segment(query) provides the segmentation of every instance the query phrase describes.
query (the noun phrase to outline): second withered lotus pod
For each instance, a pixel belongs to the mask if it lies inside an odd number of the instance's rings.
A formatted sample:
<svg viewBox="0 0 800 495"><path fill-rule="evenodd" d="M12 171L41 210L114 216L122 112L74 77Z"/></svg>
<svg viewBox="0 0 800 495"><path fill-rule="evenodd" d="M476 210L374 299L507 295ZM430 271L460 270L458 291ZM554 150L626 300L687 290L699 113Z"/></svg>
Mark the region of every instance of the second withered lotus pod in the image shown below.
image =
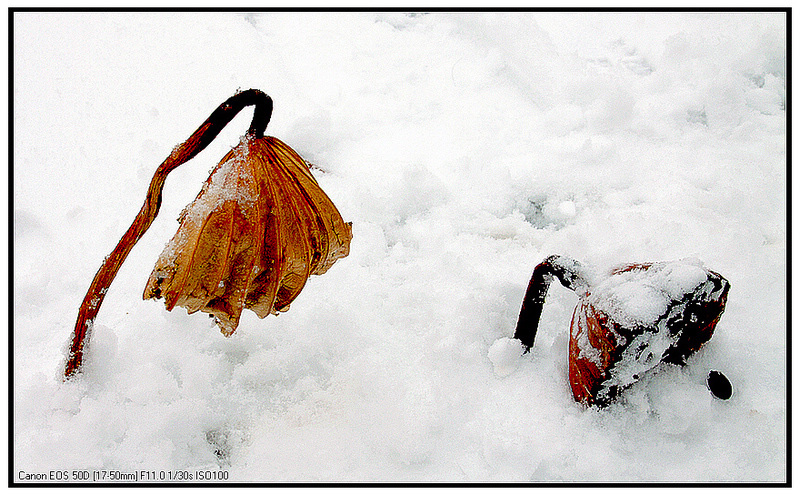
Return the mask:
<svg viewBox="0 0 800 495"><path fill-rule="evenodd" d="M97 273L80 307L64 376L69 377L80 370L85 346L106 291L128 253L152 223L160 208L162 190L167 174L205 148L243 107L255 106L252 123L247 133L213 170L195 200L181 212L178 231L162 252L146 285L143 298L163 298L169 311L179 305L189 312L203 311L213 315L223 334L229 336L236 330L243 309L251 309L261 318L287 309L303 288L309 276L323 274L339 259L347 256L352 235L351 223L346 223L328 196L322 191L306 163L294 150L278 139L263 134L272 114L272 100L263 92L252 89L238 93L221 104L187 141L175 148L154 174L143 206L133 223Z"/></svg>
<svg viewBox="0 0 800 495"><path fill-rule="evenodd" d="M572 259L556 255L547 258L535 268L525 295L514 335L527 351L533 346L548 289L554 277L579 296L570 327L569 352L569 380L575 401L589 405L606 406L621 392L663 362L682 365L710 339L725 308L730 285L720 274L706 268L698 260L682 260L669 262L626 264L602 275ZM717 371L711 371L707 381L710 390L717 398L726 399L731 396L729 380Z"/></svg>

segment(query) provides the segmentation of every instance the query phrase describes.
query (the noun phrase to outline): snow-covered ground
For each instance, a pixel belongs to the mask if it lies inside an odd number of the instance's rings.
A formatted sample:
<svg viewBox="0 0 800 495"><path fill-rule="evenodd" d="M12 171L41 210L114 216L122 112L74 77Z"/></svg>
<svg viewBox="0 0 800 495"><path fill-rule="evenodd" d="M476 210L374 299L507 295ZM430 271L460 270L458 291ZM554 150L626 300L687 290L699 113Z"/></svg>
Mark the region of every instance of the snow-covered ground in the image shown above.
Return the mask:
<svg viewBox="0 0 800 495"><path fill-rule="evenodd" d="M122 473L224 470L231 481L786 481L787 471L787 276L786 35L784 14L335 13L19 13L14 16L13 468L31 473L79 469ZM161 214L124 263L101 309L83 377L65 384L59 377L77 310L94 273L138 212L154 168L236 89L253 87L271 94L276 106L267 133L285 141L316 167L313 172L353 229L352 254L309 283L287 313L261 320L248 310L234 336L225 339L205 313L166 312L161 301L142 301L142 291L156 258L177 228L176 216L194 197L211 169L245 132L252 112L244 109L208 149L168 177ZM576 294L553 284L532 353L509 355L509 343L532 268L550 254L563 254L603 270L621 263L696 258L731 281L728 304L712 340L684 368L664 367L639 382L607 409L588 409L573 402L567 379L568 329ZM704 383L709 368L723 371L734 384L734 396L726 402L711 397Z"/></svg>

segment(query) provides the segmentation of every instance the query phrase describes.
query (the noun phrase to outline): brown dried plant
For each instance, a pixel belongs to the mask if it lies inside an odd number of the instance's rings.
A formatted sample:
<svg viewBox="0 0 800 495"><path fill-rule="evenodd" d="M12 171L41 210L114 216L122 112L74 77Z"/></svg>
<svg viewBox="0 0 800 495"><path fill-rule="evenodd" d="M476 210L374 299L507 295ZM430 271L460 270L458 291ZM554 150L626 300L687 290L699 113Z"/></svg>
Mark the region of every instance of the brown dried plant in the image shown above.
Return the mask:
<svg viewBox="0 0 800 495"><path fill-rule="evenodd" d="M547 258L535 267L523 301L514 335L528 352L533 346L549 285L555 277L567 288L580 295L570 326L569 356L569 381L575 400L588 405L607 406L623 390L662 362L682 365L710 339L726 305L730 283L718 273L693 263L675 262L645 263L622 265L603 277L595 277L592 270L569 258L555 255ZM631 307L620 301L620 295L633 288L644 288L648 291L637 294L655 294L654 299L637 300ZM713 385L711 380L728 382L720 372L713 371L709 378L709 388L715 396L726 399L731 393L720 393L720 385ZM668 278L674 269L684 272L673 280ZM646 319L639 314L643 306L648 308ZM614 292L621 286L620 294Z"/></svg>
<svg viewBox="0 0 800 495"><path fill-rule="evenodd" d="M180 227L159 258L144 291L144 298L164 298L168 310L181 305L191 313L200 310L214 315L226 337L235 332L243 308L252 309L260 318L285 310L300 292L309 276L325 273L336 260L348 255L351 236L351 226L344 222L332 202L319 187L302 158L277 138L245 136L240 144L228 153L214 170L196 199L182 213Z"/></svg>
<svg viewBox="0 0 800 495"><path fill-rule="evenodd" d="M145 288L144 298L164 298L168 311L180 305L192 313L199 310L212 314L226 337L234 333L243 309L249 308L262 318L279 311L285 311L300 292L309 276L325 273L335 261L348 255L352 231L310 172L308 164L291 148L276 138L262 135L272 114L272 100L263 92L252 89L238 93L219 106L205 122L158 167L151 182L144 204L131 226L97 272L79 310L64 374L68 378L80 371L94 321L110 284L133 246L147 230L157 215L167 174L205 148L243 107L254 104L255 110L250 128L239 144L226 155L213 171L195 200L184 210L179 219L181 225L160 256Z"/></svg>

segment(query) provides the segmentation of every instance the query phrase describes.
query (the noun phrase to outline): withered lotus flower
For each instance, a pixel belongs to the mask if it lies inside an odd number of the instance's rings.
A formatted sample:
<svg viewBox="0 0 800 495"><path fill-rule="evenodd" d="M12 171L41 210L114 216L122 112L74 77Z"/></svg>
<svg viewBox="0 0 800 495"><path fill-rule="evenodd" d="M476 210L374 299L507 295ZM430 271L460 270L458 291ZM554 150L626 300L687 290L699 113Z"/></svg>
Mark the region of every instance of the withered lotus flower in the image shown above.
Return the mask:
<svg viewBox="0 0 800 495"><path fill-rule="evenodd" d="M730 283L720 275L691 260L626 265L613 270L607 276L599 277L579 263L566 257L550 256L535 268L524 299L514 337L520 340L527 352L533 345L548 288L554 277L579 295L579 302L574 312L570 328L569 355L569 380L575 400L588 405L607 406L622 390L631 385L662 362L684 365L687 358L710 339L725 307ZM730 397L730 383L719 371L709 373L708 386L714 395L723 399Z"/></svg>
<svg viewBox="0 0 800 495"><path fill-rule="evenodd" d="M178 146L156 170L141 210L112 253L104 260L80 306L64 374L67 378L79 372L94 321L110 284L133 246L151 225L159 210L164 182L168 173L203 150L243 107L251 105L255 108L250 128L239 144L227 154L213 171L195 200L180 214L180 227L159 258L144 290L144 298L164 298L168 310L181 305L191 313L199 310L212 314L226 337L234 332L244 307L253 310L259 317L285 310L301 291L310 275L323 274L338 259L348 255L352 231L311 173L308 165L294 150L276 138L263 135L272 113L272 100L263 92L252 89L238 93L224 102L185 142Z"/></svg>
<svg viewBox="0 0 800 495"><path fill-rule="evenodd" d="M243 308L252 309L260 318L285 310L300 292L309 276L325 273L337 259L348 256L352 227L343 221L335 206L320 188L301 157L277 138L245 136L239 145L229 152L213 171L195 200L182 212L180 227L158 260L144 291L144 298L164 298L168 310L181 305L190 313L200 310L214 315L223 333L228 336L235 332Z"/></svg>

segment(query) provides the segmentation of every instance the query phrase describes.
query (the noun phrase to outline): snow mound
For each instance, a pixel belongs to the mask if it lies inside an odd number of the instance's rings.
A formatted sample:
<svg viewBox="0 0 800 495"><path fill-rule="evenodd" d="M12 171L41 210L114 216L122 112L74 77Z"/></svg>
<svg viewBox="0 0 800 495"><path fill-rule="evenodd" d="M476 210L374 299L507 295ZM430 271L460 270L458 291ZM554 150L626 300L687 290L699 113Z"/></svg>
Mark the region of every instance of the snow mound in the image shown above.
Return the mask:
<svg viewBox="0 0 800 495"><path fill-rule="evenodd" d="M504 377L514 372L518 366L519 362L525 348L518 339L504 337L496 340L489 349L488 356L493 365L495 374L500 377Z"/></svg>

